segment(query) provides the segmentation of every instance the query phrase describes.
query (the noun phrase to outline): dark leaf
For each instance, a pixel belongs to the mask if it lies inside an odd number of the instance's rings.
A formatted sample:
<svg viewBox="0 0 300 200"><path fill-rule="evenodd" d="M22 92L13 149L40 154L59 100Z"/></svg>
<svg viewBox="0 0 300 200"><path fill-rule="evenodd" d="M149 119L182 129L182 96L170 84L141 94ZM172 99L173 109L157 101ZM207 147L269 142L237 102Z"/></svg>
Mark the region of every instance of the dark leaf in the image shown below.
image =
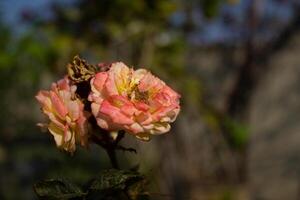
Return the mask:
<svg viewBox="0 0 300 200"><path fill-rule="evenodd" d="M94 179L91 183L89 187L89 199L95 199L96 196L98 200L99 199L125 199L134 200L143 199L147 199L148 195L144 192L146 183L145 177L137 172L133 171L117 170L111 169L113 170L105 170Z"/></svg>
<svg viewBox="0 0 300 200"><path fill-rule="evenodd" d="M39 182L34 185L34 190L38 197L41 199L62 200L71 199L75 200L76 199L83 199L86 194L77 186L63 179L51 179Z"/></svg>
<svg viewBox="0 0 300 200"><path fill-rule="evenodd" d="M128 186L132 184L140 181L144 179L144 176L141 175L137 172L132 171L118 170L113 169L109 170L106 170L99 174L91 184L90 187L91 190L98 190L115 189L119 189L123 190L124 189Z"/></svg>

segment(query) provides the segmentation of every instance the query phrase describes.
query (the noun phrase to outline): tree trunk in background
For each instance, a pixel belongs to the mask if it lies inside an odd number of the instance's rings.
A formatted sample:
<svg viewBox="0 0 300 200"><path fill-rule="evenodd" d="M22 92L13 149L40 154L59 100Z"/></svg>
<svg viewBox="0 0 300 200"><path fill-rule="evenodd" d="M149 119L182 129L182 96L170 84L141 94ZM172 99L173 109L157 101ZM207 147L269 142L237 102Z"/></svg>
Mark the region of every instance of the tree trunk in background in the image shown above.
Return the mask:
<svg viewBox="0 0 300 200"><path fill-rule="evenodd" d="M264 77L254 94L250 107L250 113L251 141L249 147L249 177L250 193L253 199L275 200L290 199L299 199L300 192L299 188L300 174L300 148L300 89L299 85L300 81L300 41L299 32L291 39L286 47L272 56L272 59L268 65L273 67Z"/></svg>

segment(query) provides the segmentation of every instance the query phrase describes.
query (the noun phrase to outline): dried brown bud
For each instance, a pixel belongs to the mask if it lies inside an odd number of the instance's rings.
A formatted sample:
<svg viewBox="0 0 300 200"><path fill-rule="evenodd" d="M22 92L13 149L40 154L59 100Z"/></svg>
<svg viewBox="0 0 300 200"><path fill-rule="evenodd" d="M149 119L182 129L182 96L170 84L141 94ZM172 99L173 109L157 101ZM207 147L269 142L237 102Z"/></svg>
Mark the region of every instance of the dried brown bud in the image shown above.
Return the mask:
<svg viewBox="0 0 300 200"><path fill-rule="evenodd" d="M84 59L81 59L77 54L73 59L72 63L69 63L67 67L68 71L68 75L70 79L76 83L80 83L88 80L93 77L98 70L98 69L95 65L91 65L87 63Z"/></svg>

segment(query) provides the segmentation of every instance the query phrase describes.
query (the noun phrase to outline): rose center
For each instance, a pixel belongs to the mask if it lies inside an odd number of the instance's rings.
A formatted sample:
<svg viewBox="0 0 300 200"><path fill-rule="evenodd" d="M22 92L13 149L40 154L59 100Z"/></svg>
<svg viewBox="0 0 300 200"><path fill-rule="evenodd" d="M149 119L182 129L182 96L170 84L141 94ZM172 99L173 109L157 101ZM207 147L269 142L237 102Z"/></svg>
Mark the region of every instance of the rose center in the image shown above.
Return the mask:
<svg viewBox="0 0 300 200"><path fill-rule="evenodd" d="M135 85L132 89L129 95L128 96L131 100L142 101L147 103L149 98L149 92L147 91L141 91L139 90L137 85Z"/></svg>

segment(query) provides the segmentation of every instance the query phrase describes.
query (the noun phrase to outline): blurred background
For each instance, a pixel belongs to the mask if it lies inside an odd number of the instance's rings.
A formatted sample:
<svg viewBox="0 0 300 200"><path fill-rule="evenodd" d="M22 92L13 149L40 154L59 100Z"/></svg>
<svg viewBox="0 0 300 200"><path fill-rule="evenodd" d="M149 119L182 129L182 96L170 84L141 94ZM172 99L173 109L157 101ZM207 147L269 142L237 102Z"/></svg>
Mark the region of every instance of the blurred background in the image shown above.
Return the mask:
<svg viewBox="0 0 300 200"><path fill-rule="evenodd" d="M137 148L138 154L119 152L118 157L124 170L138 165L140 171L151 177L149 186L152 199L197 200L295 200L300 198L300 0L112 0L0 0L0 111L1 115L0 128L0 199L36 199L31 186L38 180L63 176L81 184L103 169L111 168L106 154L100 147L92 146L89 151L79 148L73 157L56 149L53 138L48 134L41 132L35 123L45 120L34 97L38 90L49 88L51 83L61 78L66 71L66 66L77 53L92 63L122 61L131 66L145 67L164 80L182 95L181 103L182 110L170 133L154 138L148 143L139 141L128 135L122 145Z"/></svg>

